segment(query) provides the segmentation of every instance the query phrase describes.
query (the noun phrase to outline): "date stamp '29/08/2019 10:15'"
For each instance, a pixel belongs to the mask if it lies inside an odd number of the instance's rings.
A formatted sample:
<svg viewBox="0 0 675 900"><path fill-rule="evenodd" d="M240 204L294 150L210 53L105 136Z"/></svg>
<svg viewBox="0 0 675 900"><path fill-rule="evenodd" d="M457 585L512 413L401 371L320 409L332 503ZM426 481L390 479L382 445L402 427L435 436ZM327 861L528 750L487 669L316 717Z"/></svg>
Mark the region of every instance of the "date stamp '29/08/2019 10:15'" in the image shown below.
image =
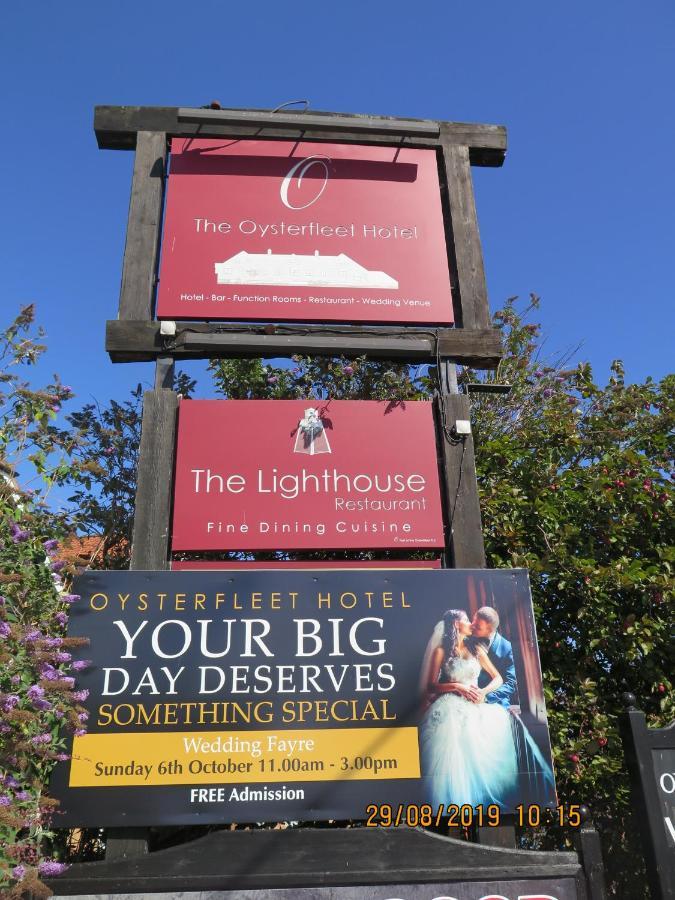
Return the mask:
<svg viewBox="0 0 675 900"><path fill-rule="evenodd" d="M492 827L508 824L524 827L536 827L547 822L552 822L560 826L576 828L581 825L580 806L575 804L562 804L552 809L547 809L535 804L515 806L515 815L505 818L498 804L481 805L475 806L450 804L434 807L430 804L371 804L366 807L366 826L387 828L401 825L411 827L439 827L443 825L449 828Z"/></svg>

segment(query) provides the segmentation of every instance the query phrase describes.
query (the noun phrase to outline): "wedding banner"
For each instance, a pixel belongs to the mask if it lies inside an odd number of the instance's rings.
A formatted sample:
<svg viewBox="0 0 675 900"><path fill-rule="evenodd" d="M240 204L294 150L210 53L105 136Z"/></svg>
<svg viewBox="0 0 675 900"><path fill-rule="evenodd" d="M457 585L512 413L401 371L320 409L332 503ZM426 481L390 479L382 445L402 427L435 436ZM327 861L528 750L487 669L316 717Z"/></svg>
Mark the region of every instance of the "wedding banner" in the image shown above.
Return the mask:
<svg viewBox="0 0 675 900"><path fill-rule="evenodd" d="M444 533L432 403L425 401L189 400L179 406L172 536L172 551L301 549L444 548Z"/></svg>
<svg viewBox="0 0 675 900"><path fill-rule="evenodd" d="M88 733L72 738L72 759L58 765L51 787L61 803L55 826L95 826L360 819L375 827L445 823L452 829L474 824L498 825L504 813L552 815L556 800L541 676L527 573L523 570L349 570L186 572L89 571L77 579L68 635L91 639L78 654L91 662L78 677L78 689L87 692Z"/></svg>
<svg viewBox="0 0 675 900"><path fill-rule="evenodd" d="M449 324L453 322L450 280L436 154L435 150L271 140L172 139L157 305L157 318L179 318Z"/></svg>

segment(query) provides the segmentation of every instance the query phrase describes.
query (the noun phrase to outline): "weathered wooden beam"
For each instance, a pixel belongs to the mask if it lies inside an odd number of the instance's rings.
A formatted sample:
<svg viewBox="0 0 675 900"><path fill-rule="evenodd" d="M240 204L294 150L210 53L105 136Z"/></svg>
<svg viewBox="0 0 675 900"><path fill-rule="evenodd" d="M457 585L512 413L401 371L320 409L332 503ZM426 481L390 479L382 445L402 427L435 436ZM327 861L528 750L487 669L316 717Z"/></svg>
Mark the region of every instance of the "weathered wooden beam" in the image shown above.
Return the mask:
<svg viewBox="0 0 675 900"><path fill-rule="evenodd" d="M447 192L450 233L447 238L450 272L454 277L453 290L457 325L466 329L488 328L490 323L490 315L486 283L470 166L471 162L468 147L455 145L449 138L447 130L443 126L441 132L443 167Z"/></svg>
<svg viewBox="0 0 675 900"><path fill-rule="evenodd" d="M503 355L500 332L492 328L469 330L443 328L372 327L309 325L303 326L179 323L174 337L161 336L158 322L109 320L106 326L106 348L113 362L149 361L167 354L177 359L186 358L288 356L298 353L326 356L340 355L357 356L364 354L373 359L408 360L412 362L434 362L437 355L464 365L482 369L495 369Z"/></svg>
<svg viewBox="0 0 675 900"><path fill-rule="evenodd" d="M169 568L170 519L173 475L176 417L178 405L178 395L171 390L162 389L145 392L144 399L132 546L131 563L130 568L140 570L160 570Z"/></svg>
<svg viewBox="0 0 675 900"><path fill-rule="evenodd" d="M114 861L76 863L63 875L49 883L60 896L116 893L149 895L161 891L244 891L286 888L288 896L301 887L420 883L485 882L514 879L574 879L583 873L577 854L572 852L493 849L423 831L400 828L311 829L216 831L189 843L126 860L123 867Z"/></svg>
<svg viewBox="0 0 675 900"><path fill-rule="evenodd" d="M448 521L447 545L453 568L484 568L486 563L476 476L473 436L469 434L462 434L455 431L456 423L470 421L470 404L467 395L449 393L440 396L438 415L443 430L441 434L444 479L446 496L446 513Z"/></svg>
<svg viewBox="0 0 675 900"><path fill-rule="evenodd" d="M440 129L438 123L434 121L334 114L329 117L303 111L276 112L227 109L178 108L177 113L178 121L208 124L245 125L259 127L268 127L274 129L286 127L296 128L300 119L304 129L340 131L365 134L390 134L396 136L415 136L438 137Z"/></svg>
<svg viewBox="0 0 675 900"><path fill-rule="evenodd" d="M447 144L468 146L471 164L482 166L501 166L504 161L506 146L506 128L500 125L442 122L431 120L361 116L311 111L312 120L322 125L309 128L303 118L307 113L286 111L282 114L292 122L297 118L298 126L271 127L267 120L273 114L266 110L237 110L232 112L250 114L255 120L250 124L224 124L220 122L206 122L208 110L193 110L203 121L180 120L178 107L96 106L94 117L94 128L100 149L131 150L135 148L138 132L154 131L177 137L278 139L375 144L394 144L398 146L429 147L433 148L441 146L441 139ZM420 127L438 127L442 133L441 137L414 134L415 129ZM367 128L383 122L383 131L362 131L364 121ZM391 131L395 126L408 132L398 136ZM354 130L342 130L349 120L354 122ZM341 127L333 129L329 124L333 118ZM221 114L229 111L219 110Z"/></svg>
<svg viewBox="0 0 675 900"><path fill-rule="evenodd" d="M162 132L140 131L138 136L133 174L119 306L119 318L127 320L152 320L157 258L159 248L167 147L166 134Z"/></svg>

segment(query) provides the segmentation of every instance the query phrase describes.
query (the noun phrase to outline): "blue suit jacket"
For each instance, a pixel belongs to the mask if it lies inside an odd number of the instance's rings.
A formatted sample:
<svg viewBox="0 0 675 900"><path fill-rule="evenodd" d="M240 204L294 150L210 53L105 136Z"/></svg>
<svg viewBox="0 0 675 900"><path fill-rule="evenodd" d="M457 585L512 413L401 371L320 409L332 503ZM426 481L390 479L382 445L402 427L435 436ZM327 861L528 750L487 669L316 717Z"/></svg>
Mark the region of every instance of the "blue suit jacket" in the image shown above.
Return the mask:
<svg viewBox="0 0 675 900"><path fill-rule="evenodd" d="M503 706L507 707L518 703L518 698L516 676L512 647L511 643L500 634L496 633L488 653L488 657L503 678L504 684L499 688L486 696L485 703L498 703ZM479 675L478 684L481 688L488 684L491 679L487 672L483 669Z"/></svg>

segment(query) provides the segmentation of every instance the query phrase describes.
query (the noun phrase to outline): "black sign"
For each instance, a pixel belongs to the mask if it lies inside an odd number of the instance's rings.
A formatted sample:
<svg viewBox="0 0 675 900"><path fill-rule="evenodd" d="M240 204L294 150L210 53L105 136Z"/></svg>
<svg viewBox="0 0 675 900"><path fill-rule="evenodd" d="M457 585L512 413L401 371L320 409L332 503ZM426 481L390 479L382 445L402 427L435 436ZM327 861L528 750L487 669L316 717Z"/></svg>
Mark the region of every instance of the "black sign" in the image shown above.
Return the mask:
<svg viewBox="0 0 675 900"><path fill-rule="evenodd" d="M673 900L675 896L675 722L665 729L651 729L646 727L645 715L635 708L635 696L627 693L624 698L629 706L623 724L624 748L631 773L633 792L639 814L648 823L648 827L641 832L652 896L657 900Z"/></svg>
<svg viewBox="0 0 675 900"><path fill-rule="evenodd" d="M555 795L540 668L526 571L269 570L216 572L87 572L74 588L81 596L71 615L69 634L91 638L81 655L92 661L77 683L88 692L89 732L73 740L72 760L58 768L52 787L62 802L59 826L343 819L365 819L374 825L495 825L519 804L529 809L555 806Z"/></svg>

